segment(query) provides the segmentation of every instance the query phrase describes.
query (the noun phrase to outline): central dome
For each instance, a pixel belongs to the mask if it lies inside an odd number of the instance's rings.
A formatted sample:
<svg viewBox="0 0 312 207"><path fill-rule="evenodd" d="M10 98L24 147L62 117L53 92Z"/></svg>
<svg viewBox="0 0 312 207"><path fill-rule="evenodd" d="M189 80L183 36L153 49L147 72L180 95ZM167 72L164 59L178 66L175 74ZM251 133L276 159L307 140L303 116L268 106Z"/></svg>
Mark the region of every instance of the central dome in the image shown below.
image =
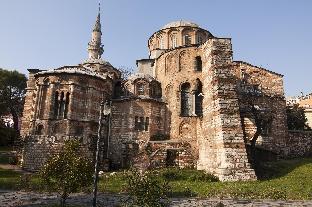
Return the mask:
<svg viewBox="0 0 312 207"><path fill-rule="evenodd" d="M165 29L175 27L186 26L195 27L199 27L199 25L189 21L179 20L181 21L177 21L171 22L162 27L162 29Z"/></svg>

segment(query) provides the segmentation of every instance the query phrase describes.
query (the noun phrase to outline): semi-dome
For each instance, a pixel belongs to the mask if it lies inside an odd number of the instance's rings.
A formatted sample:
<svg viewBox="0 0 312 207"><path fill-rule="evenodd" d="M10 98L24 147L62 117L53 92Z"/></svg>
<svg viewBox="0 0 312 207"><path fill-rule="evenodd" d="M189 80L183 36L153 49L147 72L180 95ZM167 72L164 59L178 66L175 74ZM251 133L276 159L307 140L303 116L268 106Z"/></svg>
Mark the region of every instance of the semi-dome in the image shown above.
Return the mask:
<svg viewBox="0 0 312 207"><path fill-rule="evenodd" d="M189 21L181 20L179 21L177 21L171 22L162 27L162 29L165 29L175 27L187 26L194 27L199 27L199 25Z"/></svg>

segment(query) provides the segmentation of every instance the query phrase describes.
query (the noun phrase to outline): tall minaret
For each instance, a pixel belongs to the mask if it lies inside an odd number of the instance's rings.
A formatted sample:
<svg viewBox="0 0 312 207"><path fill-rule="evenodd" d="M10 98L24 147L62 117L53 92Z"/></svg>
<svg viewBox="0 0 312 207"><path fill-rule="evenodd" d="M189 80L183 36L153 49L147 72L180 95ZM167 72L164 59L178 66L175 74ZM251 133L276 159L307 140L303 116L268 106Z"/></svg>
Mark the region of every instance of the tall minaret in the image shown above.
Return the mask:
<svg viewBox="0 0 312 207"><path fill-rule="evenodd" d="M102 55L104 51L103 46L101 43L101 37L102 33L101 30L100 13L100 4L99 2L99 7L97 19L92 32L92 36L91 40L88 44L88 49L89 59L101 59L101 55Z"/></svg>

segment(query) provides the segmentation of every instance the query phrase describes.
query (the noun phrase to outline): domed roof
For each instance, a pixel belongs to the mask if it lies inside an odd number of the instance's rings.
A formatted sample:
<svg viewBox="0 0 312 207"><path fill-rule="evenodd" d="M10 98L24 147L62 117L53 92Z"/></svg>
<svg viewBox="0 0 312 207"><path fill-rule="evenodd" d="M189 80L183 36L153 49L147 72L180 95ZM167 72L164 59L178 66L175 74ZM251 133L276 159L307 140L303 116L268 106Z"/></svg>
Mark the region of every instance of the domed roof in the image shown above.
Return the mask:
<svg viewBox="0 0 312 207"><path fill-rule="evenodd" d="M181 21L177 21L171 22L162 27L162 29L165 29L175 27L186 26L195 27L199 27L199 25L189 21L179 20Z"/></svg>

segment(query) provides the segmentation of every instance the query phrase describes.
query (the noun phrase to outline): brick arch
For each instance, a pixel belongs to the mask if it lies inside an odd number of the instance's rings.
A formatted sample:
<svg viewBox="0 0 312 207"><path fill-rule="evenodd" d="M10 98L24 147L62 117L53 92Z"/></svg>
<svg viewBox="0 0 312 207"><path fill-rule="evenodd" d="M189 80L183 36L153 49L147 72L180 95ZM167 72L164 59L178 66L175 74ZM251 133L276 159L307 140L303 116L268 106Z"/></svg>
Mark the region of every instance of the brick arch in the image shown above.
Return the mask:
<svg viewBox="0 0 312 207"><path fill-rule="evenodd" d="M149 82L145 79L137 79L133 82L134 88L134 94L137 95L149 95ZM143 91L140 90L143 89Z"/></svg>
<svg viewBox="0 0 312 207"><path fill-rule="evenodd" d="M165 74L167 74L170 70L171 72L176 71L177 65L177 61L176 56L177 52L173 53L171 53L166 56L165 59Z"/></svg>
<svg viewBox="0 0 312 207"><path fill-rule="evenodd" d="M181 39L182 41L181 40L182 45L189 45L194 44L195 36L195 32L193 28L191 28L187 27L183 29L181 33ZM188 35L189 35L191 39L190 42L190 44L187 44L186 40L185 42L185 36Z"/></svg>
<svg viewBox="0 0 312 207"><path fill-rule="evenodd" d="M180 45L179 42L180 38L179 37L179 30L177 29L170 29L167 33L168 36L167 41L168 48L174 48L173 38L175 35L176 40L176 44L175 47L178 47Z"/></svg>
<svg viewBox="0 0 312 207"><path fill-rule="evenodd" d="M180 138L191 138L193 133L193 128L189 122L188 120L183 120L179 125L179 134Z"/></svg>
<svg viewBox="0 0 312 207"><path fill-rule="evenodd" d="M165 42L166 34L163 32L161 32L157 34L155 40L156 38L156 48L160 49L164 49L166 48ZM161 44L163 44L163 48L161 46Z"/></svg>
<svg viewBox="0 0 312 207"><path fill-rule="evenodd" d="M43 123L38 123L35 128L35 135L43 135L44 133L45 128Z"/></svg>
<svg viewBox="0 0 312 207"><path fill-rule="evenodd" d="M181 71L185 68L183 67L184 63L186 64L188 64L184 62L188 60L189 60L190 57L188 56L190 56L188 51L186 50L182 50L179 54L179 64L178 62L179 71Z"/></svg>
<svg viewBox="0 0 312 207"><path fill-rule="evenodd" d="M169 105L171 102L169 98L170 96L171 98L171 99L175 96L172 96L173 90L173 86L170 84L168 84L165 88L165 96Z"/></svg>

